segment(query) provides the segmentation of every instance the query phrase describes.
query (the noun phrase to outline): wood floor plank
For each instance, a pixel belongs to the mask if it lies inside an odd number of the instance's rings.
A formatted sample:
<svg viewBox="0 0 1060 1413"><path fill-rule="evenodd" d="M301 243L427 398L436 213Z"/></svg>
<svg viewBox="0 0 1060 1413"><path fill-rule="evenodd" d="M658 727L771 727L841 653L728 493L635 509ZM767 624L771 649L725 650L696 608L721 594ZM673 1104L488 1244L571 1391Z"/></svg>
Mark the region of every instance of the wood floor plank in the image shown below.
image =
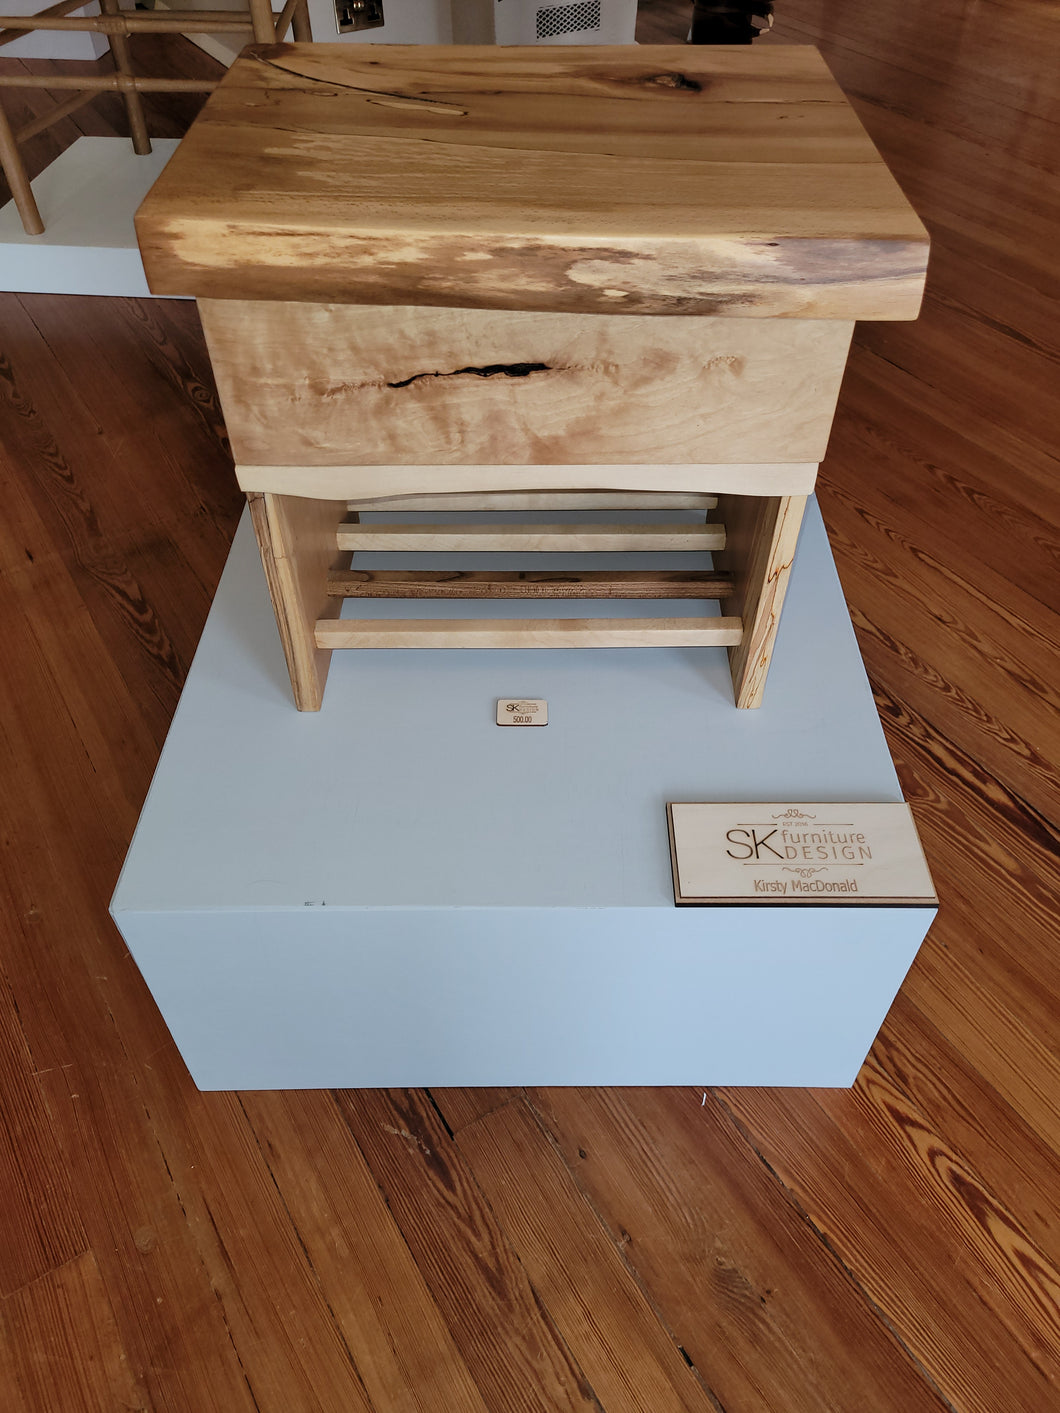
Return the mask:
<svg viewBox="0 0 1060 1413"><path fill-rule="evenodd" d="M1060 1271L1028 1238L1002 1203L923 1121L915 1106L870 1063L853 1092L808 1094L779 1090L726 1091L723 1098L746 1127L759 1152L889 1322L902 1331L904 1341L952 1406L973 1413L995 1413L999 1389L1009 1410L1030 1413L1054 1400L1060 1381ZM907 1207L900 1234L886 1212L896 1186L907 1193ZM979 1314L985 1291L992 1311L988 1326Z"/></svg>
<svg viewBox="0 0 1060 1413"><path fill-rule="evenodd" d="M492 1112L459 1132L458 1143L540 1297L608 1413L668 1413L672 1410L717 1410L708 1375L706 1386L687 1362L678 1341L644 1293L616 1243L597 1216L527 1104L519 1100Z"/></svg>
<svg viewBox="0 0 1060 1413"><path fill-rule="evenodd" d="M369 1399L376 1409L438 1410L451 1408L472 1413L487 1413L487 1407L369 1168L328 1092L301 1095L247 1094L241 1102L335 1320L354 1356Z"/></svg>
<svg viewBox="0 0 1060 1413"><path fill-rule="evenodd" d="M115 1315L122 1342L138 1384L148 1391L150 1406L169 1410L202 1409L206 1413L254 1413L257 1407L230 1333L229 1318L187 1218L187 1195L171 1172L147 1109L143 1087L129 1058L108 1056L87 1026L92 1064L74 1060L44 1077L50 1105L62 1134L64 1160L82 1198L83 1218Z"/></svg>
<svg viewBox="0 0 1060 1413"><path fill-rule="evenodd" d="M897 998L874 1048L878 1064L909 1095L935 1131L942 1133L982 1179L988 1190L1003 1193L1015 1220L1037 1247L1052 1254L1060 1250L1060 1216L1050 1197L1060 1190L1060 1166L1055 1149L997 1093L958 1044L929 1021L904 991Z"/></svg>
<svg viewBox="0 0 1060 1413"><path fill-rule="evenodd" d="M956 431L932 416L906 388L896 389L879 360L854 356L844 387L845 395L819 485L819 494L842 490L850 497L868 496L871 503L884 496L890 513L901 513L905 522L919 528L913 543L930 543L938 559L973 583L977 572L988 575L991 589L1034 630L1055 613L1054 583L1060 568L1060 547L1053 519L1055 464L1052 458L1039 458L1040 475L1029 474L1026 459L1016 467L982 448L964 431ZM983 534L984 516L993 521L993 533Z"/></svg>
<svg viewBox="0 0 1060 1413"><path fill-rule="evenodd" d="M917 547L917 529L891 508L874 514L872 493L856 496L824 489L822 499L834 544L844 552L843 584L854 605L864 601L882 581L891 591L873 606L871 618L855 608L860 647L873 678L902 696L917 712L928 713L939 732L968 741L984 768L1001 777L1029 804L1051 816L1060 811L1060 686L1051 680L1052 636L1060 636L1060 616L1042 614L1042 633L991 595L989 582L968 581ZM1009 705L1004 720L999 720L992 705L1002 694Z"/></svg>
<svg viewBox="0 0 1060 1413"><path fill-rule="evenodd" d="M506 1087L489 1088L435 1088L430 1091L432 1101L450 1132L456 1134L462 1128L508 1103L523 1096L524 1091L520 1088Z"/></svg>
<svg viewBox="0 0 1060 1413"><path fill-rule="evenodd" d="M17 1392L26 1410L50 1409L67 1413L99 1413L108 1408L152 1413L154 1406L131 1372L93 1254L87 1251L0 1301L0 1335L10 1347Z"/></svg>
<svg viewBox="0 0 1060 1413"><path fill-rule="evenodd" d="M72 578L109 651L128 680L145 685L143 667L145 653L163 667L167 689L158 714L159 730L172 711L195 644L196 616L186 619L169 612L147 593L116 545L109 526L122 515L121 504L106 487L121 461L119 452L100 438L98 425L82 400L74 395L64 370L40 339L19 320L11 320L18 328L18 365L9 359L0 388L13 415L5 419L3 446L10 468L19 467L18 481ZM23 391L27 377L33 379L33 398ZM148 680L152 688L159 680L153 675Z"/></svg>
<svg viewBox="0 0 1060 1413"><path fill-rule="evenodd" d="M53 1127L6 981L0 975L0 1298L7 1296L85 1252L87 1240Z"/></svg>
<svg viewBox="0 0 1060 1413"><path fill-rule="evenodd" d="M479 1187L467 1161L430 1098L417 1091L346 1091L337 1096L341 1111L369 1165L489 1409L521 1413L600 1413L600 1403L532 1278ZM467 1095L462 1106L455 1100L449 1107L455 1118L468 1117L476 1106L486 1113L505 1090L445 1091Z"/></svg>
<svg viewBox="0 0 1060 1413"><path fill-rule="evenodd" d="M290 1413L292 1407L312 1413L373 1413L359 1368L359 1358L384 1358L381 1350L351 1348L301 1237L297 1211L292 1212L278 1188L267 1157L236 1094L197 1094L174 1047L170 1044L141 1071L144 1099L164 1160L182 1197L186 1220L208 1276L257 1413Z"/></svg>
<svg viewBox="0 0 1060 1413"><path fill-rule="evenodd" d="M871 1304L709 1093L680 1090L641 1091L549 1089L528 1091L530 1099L656 1307L724 1409L781 1408L792 1413L854 1410L943 1410L947 1405L924 1384L921 1372L896 1337L879 1323Z"/></svg>
<svg viewBox="0 0 1060 1413"><path fill-rule="evenodd" d="M889 738L932 863L943 903L942 929L931 931L906 984L914 998L927 965L960 968L971 986L994 997L983 1011L983 1030L989 1038L994 1011L1004 1013L1010 1038L1022 1029L1030 1046L1049 1035L1060 989L1055 973L1056 898L1060 883L1060 831L982 769L975 757L939 739L926 721L877 690ZM956 879L974 878L977 886L972 896ZM961 988L944 988L956 999ZM1037 1057L1029 1072L1036 1073L1040 1061Z"/></svg>

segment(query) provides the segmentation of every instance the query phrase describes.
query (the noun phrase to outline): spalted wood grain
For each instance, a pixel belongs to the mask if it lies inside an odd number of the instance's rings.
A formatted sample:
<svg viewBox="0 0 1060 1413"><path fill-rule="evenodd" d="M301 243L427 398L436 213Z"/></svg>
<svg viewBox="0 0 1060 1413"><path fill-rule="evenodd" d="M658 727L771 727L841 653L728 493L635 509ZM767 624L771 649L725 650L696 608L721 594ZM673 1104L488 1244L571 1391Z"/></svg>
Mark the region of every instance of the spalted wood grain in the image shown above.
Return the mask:
<svg viewBox="0 0 1060 1413"><path fill-rule="evenodd" d="M443 48L280 45L249 50L235 65L140 210L137 228L152 289L206 297L601 312L876 318L914 318L920 297L927 249L923 229L816 55L804 49L717 55L708 47Z"/></svg>
<svg viewBox="0 0 1060 1413"><path fill-rule="evenodd" d="M533 1090L527 1094L586 1196L607 1224L613 1242L718 1402L725 1409L793 1407L843 1413L853 1409L941 1411L948 1406L923 1384L922 1374L897 1337L878 1322L874 1310L799 1211L781 1195L775 1180L712 1096L696 1090Z"/></svg>
<svg viewBox="0 0 1060 1413"><path fill-rule="evenodd" d="M244 464L450 464L819 462L824 454L852 330L849 321L659 318L403 308L210 299L199 304L236 460Z"/></svg>

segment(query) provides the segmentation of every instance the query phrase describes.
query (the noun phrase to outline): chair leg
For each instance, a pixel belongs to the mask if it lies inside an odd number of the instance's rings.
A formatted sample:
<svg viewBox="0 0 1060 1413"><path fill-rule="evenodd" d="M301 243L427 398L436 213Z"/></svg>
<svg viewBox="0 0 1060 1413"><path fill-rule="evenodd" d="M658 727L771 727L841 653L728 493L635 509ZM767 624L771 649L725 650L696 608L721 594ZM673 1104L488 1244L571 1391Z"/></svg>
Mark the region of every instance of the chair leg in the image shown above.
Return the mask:
<svg viewBox="0 0 1060 1413"><path fill-rule="evenodd" d="M122 91L134 153L147 156L152 151L141 95L133 88ZM112 34L110 38L111 47L119 73L131 78L133 73L130 57L128 37L124 35ZM101 12L108 15L116 15L120 13L118 0L99 0Z"/></svg>
<svg viewBox="0 0 1060 1413"><path fill-rule="evenodd" d="M276 42L276 33L272 7L272 0L249 0L249 4L254 42L258 44L271 44Z"/></svg>
<svg viewBox="0 0 1060 1413"><path fill-rule="evenodd" d="M0 100L0 165L9 187L26 234L37 235L44 233L44 227L10 122Z"/></svg>
<svg viewBox="0 0 1060 1413"><path fill-rule="evenodd" d="M295 42L312 42L312 30L307 1L301 0L295 10L292 22L292 35Z"/></svg>

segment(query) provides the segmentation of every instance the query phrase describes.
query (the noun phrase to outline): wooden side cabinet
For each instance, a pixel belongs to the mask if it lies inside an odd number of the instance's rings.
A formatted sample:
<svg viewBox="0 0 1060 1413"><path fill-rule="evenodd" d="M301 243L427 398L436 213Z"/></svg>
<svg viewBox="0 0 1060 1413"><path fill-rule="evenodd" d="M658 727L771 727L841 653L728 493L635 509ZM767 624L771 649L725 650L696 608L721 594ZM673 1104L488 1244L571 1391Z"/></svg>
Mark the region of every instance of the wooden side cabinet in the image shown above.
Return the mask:
<svg viewBox="0 0 1060 1413"><path fill-rule="evenodd" d="M381 646L630 646L715 643L728 647L738 707L760 704L804 506L824 454L855 319L914 319L926 270L927 236L815 50L804 48L345 46L296 44L252 47L233 66L139 211L136 229L152 290L197 296L242 486L247 494L299 709L319 709L332 650ZM340 619L343 600L365 595L407 598L722 598L721 616L660 618ZM460 551L665 550L710 549L713 571L480 572L458 568ZM360 525L361 510L401 508L535 511L532 524ZM367 549L453 554L453 571L359 571L356 555ZM613 522L609 510L703 509L701 525ZM561 519L573 507L599 514L588 526Z"/></svg>

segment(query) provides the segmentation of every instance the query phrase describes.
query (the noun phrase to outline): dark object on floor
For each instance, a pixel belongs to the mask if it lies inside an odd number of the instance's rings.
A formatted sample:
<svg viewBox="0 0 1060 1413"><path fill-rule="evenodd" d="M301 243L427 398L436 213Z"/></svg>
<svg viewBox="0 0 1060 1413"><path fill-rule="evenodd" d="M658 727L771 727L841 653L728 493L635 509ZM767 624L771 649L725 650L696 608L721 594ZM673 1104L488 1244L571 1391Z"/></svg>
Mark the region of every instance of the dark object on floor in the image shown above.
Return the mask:
<svg viewBox="0 0 1060 1413"><path fill-rule="evenodd" d="M689 41L694 44L750 44L761 30L771 26L773 10L772 0L693 0L693 11Z"/></svg>

